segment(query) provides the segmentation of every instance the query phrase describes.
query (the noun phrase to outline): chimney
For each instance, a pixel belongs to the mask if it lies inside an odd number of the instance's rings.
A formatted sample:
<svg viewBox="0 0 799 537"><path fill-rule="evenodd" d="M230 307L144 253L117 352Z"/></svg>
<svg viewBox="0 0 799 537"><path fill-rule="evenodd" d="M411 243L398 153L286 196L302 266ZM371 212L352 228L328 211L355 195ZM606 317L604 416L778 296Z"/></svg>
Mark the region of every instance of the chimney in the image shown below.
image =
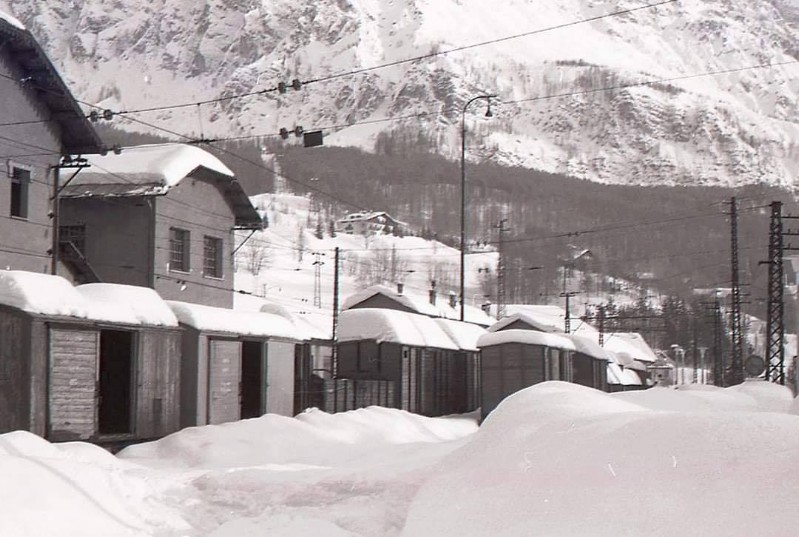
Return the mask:
<svg viewBox="0 0 799 537"><path fill-rule="evenodd" d="M403 294L404 286L404 284L400 282L398 282L397 285L397 293L401 295Z"/></svg>

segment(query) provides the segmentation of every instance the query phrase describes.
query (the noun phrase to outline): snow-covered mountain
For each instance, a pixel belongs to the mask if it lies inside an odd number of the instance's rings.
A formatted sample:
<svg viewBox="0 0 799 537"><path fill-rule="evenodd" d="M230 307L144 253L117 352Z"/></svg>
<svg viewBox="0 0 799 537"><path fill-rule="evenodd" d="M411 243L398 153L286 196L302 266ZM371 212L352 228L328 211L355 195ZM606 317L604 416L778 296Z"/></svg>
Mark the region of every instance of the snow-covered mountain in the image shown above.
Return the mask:
<svg viewBox="0 0 799 537"><path fill-rule="evenodd" d="M281 0L14 0L5 6L37 35L79 98L119 111L190 102L261 90L295 79L307 81L556 26L560 28L411 62L316 82L281 95L275 92L213 104L135 114L138 119L195 136L270 134L301 124L306 130L425 113L426 117L328 129L326 143L373 148L377 133L390 130L425 131L442 153L456 159L460 150L459 125L464 102L485 92L498 94L494 119L482 118L483 103L474 103L467 115L469 159L483 158L611 183L734 184L761 182L793 186L799 159L799 63L798 41L799 3L795 0L681 0L575 25L569 23L646 5L645 0L562 0L554 3L529 0L320 0L312 3ZM653 80L672 81L605 91L591 91Z"/></svg>

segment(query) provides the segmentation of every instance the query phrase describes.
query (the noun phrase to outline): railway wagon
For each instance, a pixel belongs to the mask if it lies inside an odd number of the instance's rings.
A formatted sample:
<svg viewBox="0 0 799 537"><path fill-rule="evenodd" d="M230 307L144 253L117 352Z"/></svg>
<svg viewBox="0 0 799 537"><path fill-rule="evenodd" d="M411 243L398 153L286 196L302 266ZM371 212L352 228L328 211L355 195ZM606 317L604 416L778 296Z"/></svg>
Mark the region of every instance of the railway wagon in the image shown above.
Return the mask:
<svg viewBox="0 0 799 537"><path fill-rule="evenodd" d="M61 277L22 271L2 271L0 275L0 432L26 430L53 441L84 440L102 443L141 441L161 437L179 429L178 406L180 344L181 335L175 315L152 289L115 284L91 284L75 287Z"/></svg>
<svg viewBox="0 0 799 537"><path fill-rule="evenodd" d="M266 413L294 416L295 361L298 353L305 349L304 341L290 320L272 313L240 311L176 301L166 301L179 321L182 331L180 410L180 427L222 423L260 416Z"/></svg>
<svg viewBox="0 0 799 537"><path fill-rule="evenodd" d="M478 402L479 372L479 355L476 345L477 338L486 331L480 326L385 308L359 308L342 312L339 325L336 374L339 379L386 381L393 383L393 399L389 406L428 416L437 416L471 411L476 409ZM363 401L361 405L369 405L370 401Z"/></svg>
<svg viewBox="0 0 799 537"><path fill-rule="evenodd" d="M481 336L477 344L481 352L480 363L481 379L481 415L483 420L507 396L521 389L549 380L559 380L576 383L602 390L607 390L607 366L610 355L593 342L579 336L522 329L504 329Z"/></svg>

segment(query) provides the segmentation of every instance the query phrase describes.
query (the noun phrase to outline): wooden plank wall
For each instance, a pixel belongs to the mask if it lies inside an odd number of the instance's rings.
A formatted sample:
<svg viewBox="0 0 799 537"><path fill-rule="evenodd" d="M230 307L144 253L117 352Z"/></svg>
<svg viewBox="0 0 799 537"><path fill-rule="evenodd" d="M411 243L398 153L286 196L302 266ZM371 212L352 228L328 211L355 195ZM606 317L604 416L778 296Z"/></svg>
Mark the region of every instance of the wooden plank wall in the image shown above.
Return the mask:
<svg viewBox="0 0 799 537"><path fill-rule="evenodd" d="M395 382L383 380L337 379L327 379L324 381L325 399L324 408L326 412L342 412L370 406L380 406L390 408L394 407L396 387Z"/></svg>
<svg viewBox="0 0 799 537"><path fill-rule="evenodd" d="M209 340L208 369L208 424L216 424L234 421L240 419L240 390L241 368L241 343L237 341L213 339Z"/></svg>
<svg viewBox="0 0 799 537"><path fill-rule="evenodd" d="M28 422L25 410L29 404L27 400L25 387L27 383L24 351L26 344L25 339L26 335L25 324L31 322L23 317L10 312L0 311L0 434L20 429L27 429Z"/></svg>
<svg viewBox="0 0 799 537"><path fill-rule="evenodd" d="M294 416L294 382L295 342L267 341L267 360L266 377L267 381L266 398L266 412L288 416Z"/></svg>
<svg viewBox="0 0 799 537"><path fill-rule="evenodd" d="M50 356L49 439L57 440L89 439L95 435L97 426L97 407L96 390L98 375L99 330L79 330L50 328Z"/></svg>
<svg viewBox="0 0 799 537"><path fill-rule="evenodd" d="M181 335L178 331L155 330L145 330L140 333L138 348L137 373L136 422L136 435L140 438L155 438L177 431L179 427L179 402Z"/></svg>

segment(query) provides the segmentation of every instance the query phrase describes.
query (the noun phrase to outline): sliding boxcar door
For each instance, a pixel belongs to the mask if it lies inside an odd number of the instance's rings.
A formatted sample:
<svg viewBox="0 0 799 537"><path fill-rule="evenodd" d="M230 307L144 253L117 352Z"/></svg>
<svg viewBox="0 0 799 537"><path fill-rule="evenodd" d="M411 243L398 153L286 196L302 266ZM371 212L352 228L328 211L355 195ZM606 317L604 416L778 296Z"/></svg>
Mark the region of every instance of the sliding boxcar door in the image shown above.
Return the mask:
<svg viewBox="0 0 799 537"><path fill-rule="evenodd" d="M98 331L59 329L52 328L50 332L49 393L49 439L56 440L90 439L97 433L97 398L99 335Z"/></svg>
<svg viewBox="0 0 799 537"><path fill-rule="evenodd" d="M240 420L240 390L241 368L241 343L237 341L211 339L208 346L209 350L208 379L208 424L216 424Z"/></svg>

